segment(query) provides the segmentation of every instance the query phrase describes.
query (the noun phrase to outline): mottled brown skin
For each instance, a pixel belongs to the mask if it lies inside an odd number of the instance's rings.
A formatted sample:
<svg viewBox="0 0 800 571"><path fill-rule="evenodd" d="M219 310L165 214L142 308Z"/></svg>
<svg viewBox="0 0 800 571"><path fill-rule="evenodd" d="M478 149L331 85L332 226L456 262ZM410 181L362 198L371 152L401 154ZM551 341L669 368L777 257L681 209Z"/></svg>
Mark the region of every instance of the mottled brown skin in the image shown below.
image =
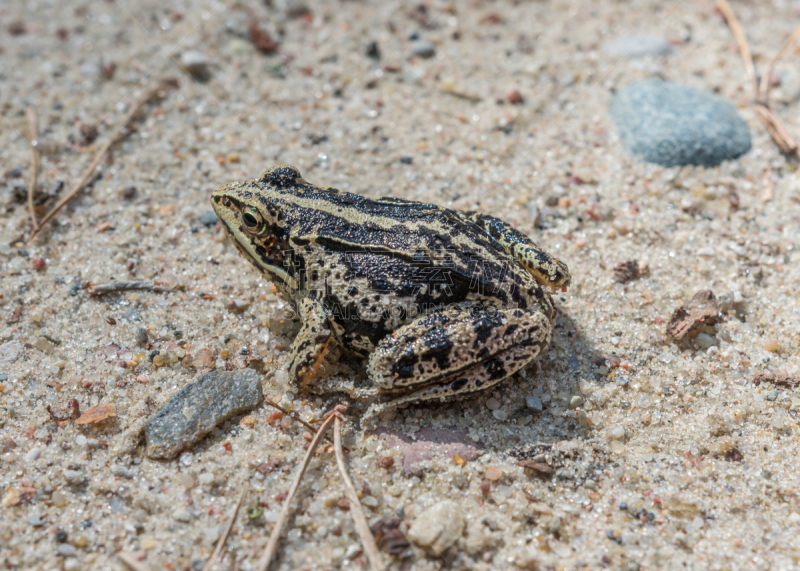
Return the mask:
<svg viewBox="0 0 800 571"><path fill-rule="evenodd" d="M293 301L303 325L291 348L289 372L293 382L303 390L313 390L316 371L332 341L368 360L368 371L376 394L395 397L381 408L409 402L460 395L490 388L529 363L548 345L555 311L549 292L569 286L570 274L565 264L545 252L524 235L495 217L393 198L372 199L307 183L296 168L283 165L267 170L260 179L227 184L214 191L211 202L240 252Z"/></svg>

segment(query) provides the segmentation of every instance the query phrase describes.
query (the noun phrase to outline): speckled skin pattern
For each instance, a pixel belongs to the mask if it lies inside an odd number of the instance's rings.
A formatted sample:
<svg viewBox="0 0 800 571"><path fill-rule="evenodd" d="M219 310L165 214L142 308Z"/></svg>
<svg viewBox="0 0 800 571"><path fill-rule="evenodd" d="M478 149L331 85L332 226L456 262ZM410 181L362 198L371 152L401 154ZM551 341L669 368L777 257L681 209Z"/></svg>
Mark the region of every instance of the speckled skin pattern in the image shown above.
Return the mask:
<svg viewBox="0 0 800 571"><path fill-rule="evenodd" d="M293 301L303 324L290 352L289 377L303 390L313 390L315 373L332 340L361 357L369 357L368 368L375 394L395 396L388 406L485 390L516 372L537 356L548 345L555 311L549 292L570 285L569 269L501 220L473 212L460 212L432 205L392 198L371 199L305 182L297 169L284 165L270 169L259 179L228 184L214 191L211 202L239 250Z"/></svg>
<svg viewBox="0 0 800 571"><path fill-rule="evenodd" d="M617 92L612 100L610 110L619 131L622 144L629 152L645 161L669 167L687 165L715 166L726 160L733 160L751 149L751 139L748 127L738 114L733 104L716 94L660 80L645 80L626 87Z"/></svg>

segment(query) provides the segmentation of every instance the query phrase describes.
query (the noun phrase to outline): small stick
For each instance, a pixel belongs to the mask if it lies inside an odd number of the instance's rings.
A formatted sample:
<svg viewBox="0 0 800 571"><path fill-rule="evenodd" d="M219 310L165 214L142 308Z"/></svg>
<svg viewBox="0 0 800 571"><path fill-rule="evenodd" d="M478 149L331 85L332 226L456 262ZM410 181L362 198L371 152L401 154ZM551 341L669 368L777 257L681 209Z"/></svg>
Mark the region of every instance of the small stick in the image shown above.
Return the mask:
<svg viewBox="0 0 800 571"><path fill-rule="evenodd" d="M230 532L235 522L238 512L249 489L249 483L246 482L226 528L213 553L204 567L202 571L210 571L222 550Z"/></svg>
<svg viewBox="0 0 800 571"><path fill-rule="evenodd" d="M334 445L338 467L343 481L346 495L350 504L350 511L357 531L360 537L372 571L381 571L385 569L373 535L370 529L356 491L348 475L344 462L341 439L341 428L342 422L340 414L335 414L334 437L335 443Z"/></svg>
<svg viewBox="0 0 800 571"><path fill-rule="evenodd" d="M150 571L148 566L138 561L131 553L124 551L120 551L116 553L117 558L127 565L128 567L134 571Z"/></svg>
<svg viewBox="0 0 800 571"><path fill-rule="evenodd" d="M271 407L275 408L283 413L288 416L299 422L311 431L315 433L317 429L309 423L303 419L294 411L289 411L276 403L265 397L264 403ZM325 439L334 444L334 442L330 437L326 435Z"/></svg>
<svg viewBox="0 0 800 571"><path fill-rule="evenodd" d="M81 190L85 187L94 176L96 169L113 145L127 136L131 131L128 126L132 121L142 106L162 91L170 87L172 83L168 80L162 82L157 86L146 91L134 104L125 116L119 127L100 149L77 183L58 202L53 208L42 217L39 228L33 231L29 239L29 243L33 242L45 224L68 202Z"/></svg>
<svg viewBox="0 0 800 571"><path fill-rule="evenodd" d="M748 77L752 84L754 91L754 96L758 99L758 84L753 60L746 37L736 16L727 0L717 0L716 4L718 8L727 22L737 42L745 67Z"/></svg>
<svg viewBox="0 0 800 571"><path fill-rule="evenodd" d="M291 502L298 489L304 473L308 466L315 450L325 433L333 423L337 413L335 410L325 421L320 427L310 445L303 461L283 503L280 513L271 534L266 548L257 566L257 571L267 571L277 549L277 545L281 534L282 528L288 518Z"/></svg>
<svg viewBox="0 0 800 571"><path fill-rule="evenodd" d="M761 198L761 202L764 203L771 201L774 197L774 186L771 179L770 173L772 169L766 169L763 173L764 187Z"/></svg>
<svg viewBox="0 0 800 571"><path fill-rule="evenodd" d="M39 225L35 214L33 197L36 186L40 168L41 154L37 146L38 130L38 121L36 113L32 107L26 108L26 114L28 125L28 134L32 157L30 178L27 196L27 203L29 214L34 231L38 230Z"/></svg>
<svg viewBox="0 0 800 571"><path fill-rule="evenodd" d="M776 54L769 63L766 72L761 79L759 92L760 96L760 100L766 104L768 102L770 86L770 79L773 73L774 68L776 64L789 50L800 37L800 26L793 33Z"/></svg>
<svg viewBox="0 0 800 571"><path fill-rule="evenodd" d="M727 0L717 0L717 6L727 22L737 42L749 78L753 86L754 96L756 103L756 112L774 141L784 154L793 154L797 152L798 146L782 125L779 120L769 108L768 96L769 92L769 78L774 65L800 35L800 29L796 30L779 51L770 63L768 73L762 78L760 87L756 75L752 56L745 36L740 24Z"/></svg>
<svg viewBox="0 0 800 571"><path fill-rule="evenodd" d="M171 288L166 284L162 282L150 281L120 281L116 282L111 282L103 284L89 285L89 296L99 296L114 292L136 290L146 290L153 291L158 293L171 291Z"/></svg>

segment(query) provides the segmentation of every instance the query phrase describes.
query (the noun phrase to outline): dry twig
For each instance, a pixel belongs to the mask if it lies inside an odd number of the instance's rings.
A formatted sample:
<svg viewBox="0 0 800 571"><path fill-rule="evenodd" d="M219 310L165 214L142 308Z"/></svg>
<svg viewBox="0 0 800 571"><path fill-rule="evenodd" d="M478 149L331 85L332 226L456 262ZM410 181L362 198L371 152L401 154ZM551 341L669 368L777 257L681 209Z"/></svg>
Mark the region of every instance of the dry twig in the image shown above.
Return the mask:
<svg viewBox="0 0 800 571"><path fill-rule="evenodd" d="M166 80L145 92L133 105L115 131L98 152L79 180L58 202L53 208L42 217L39 228L34 228L28 242L33 242L41 230L46 224L68 202L90 182L95 175L96 169L114 144L125 138L132 130L129 126L142 106L152 99L166 90L175 86L175 80Z"/></svg>
<svg viewBox="0 0 800 571"><path fill-rule="evenodd" d="M120 291L141 290L148 290L158 293L171 291L169 285L163 282L153 281L116 281L103 284L89 285L89 296L99 296Z"/></svg>
<svg viewBox="0 0 800 571"><path fill-rule="evenodd" d="M385 568L373 535L368 524L362 507L356 491L348 475L344 462L341 439L341 427L342 421L340 415L334 413L335 420L334 431L334 445L338 467L345 487L345 493L350 504L350 509L356 529L360 537L372 571L380 571Z"/></svg>
<svg viewBox="0 0 800 571"><path fill-rule="evenodd" d="M249 483L246 482L236 505L230 519L222 536L219 540L215 549L212 555L207 562L202 571L209 571L213 566L215 560L217 560L221 552L233 526L235 522L238 512L249 489Z"/></svg>
<svg viewBox="0 0 800 571"><path fill-rule="evenodd" d="M316 428L306 421L295 411L290 411L284 408L278 404L267 398L263 400L265 404L272 407L276 409L300 423L312 432L316 432ZM331 443L335 443L330 437L326 435L325 439Z"/></svg>
<svg viewBox="0 0 800 571"><path fill-rule="evenodd" d="M268 568L276 552L282 529L288 517L292 500L298 489L301 481L315 450L324 435L333 423L338 410L334 410L320 427L309 446L307 453L290 488L284 501L280 512L272 531L266 548L257 566L257 571L267 571Z"/></svg>
<svg viewBox="0 0 800 571"><path fill-rule="evenodd" d="M41 154L37 146L38 130L38 121L36 113L32 107L26 108L26 114L28 125L28 131L29 145L31 149L31 169L30 178L27 196L27 202L29 214L34 231L38 230L39 226L35 213L33 197L36 186L40 168Z"/></svg>
<svg viewBox="0 0 800 571"><path fill-rule="evenodd" d="M769 107L768 95L769 91L769 79L774 65L800 36L800 29L796 30L771 61L768 68L768 72L761 80L761 87L757 78L753 60L746 37L736 16L727 0L717 0L716 5L726 20L738 44L748 77L753 87L757 113L772 138L784 154L793 154L797 152L798 146Z"/></svg>
<svg viewBox="0 0 800 571"><path fill-rule="evenodd" d="M138 561L131 553L124 551L120 551L116 553L117 558L119 559L131 569L134 571L150 571L148 566Z"/></svg>

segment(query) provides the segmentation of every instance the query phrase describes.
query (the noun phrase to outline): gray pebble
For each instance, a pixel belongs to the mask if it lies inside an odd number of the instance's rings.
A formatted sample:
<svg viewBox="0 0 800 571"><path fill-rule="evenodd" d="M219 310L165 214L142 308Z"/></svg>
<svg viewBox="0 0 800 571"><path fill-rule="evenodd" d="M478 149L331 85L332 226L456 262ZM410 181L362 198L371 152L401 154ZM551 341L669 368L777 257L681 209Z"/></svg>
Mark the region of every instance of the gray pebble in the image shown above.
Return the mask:
<svg viewBox="0 0 800 571"><path fill-rule="evenodd" d="M230 371L213 371L204 375L178 392L164 407L150 419L145 428L146 452L148 457L170 459L200 440L217 425L234 416L251 410L259 405L263 401L261 384L257 373L251 369Z"/></svg>
<svg viewBox="0 0 800 571"><path fill-rule="evenodd" d="M749 129L730 102L715 94L662 80L645 80L626 87L615 93L609 110L619 131L621 142L627 151L645 161L669 167L673 166L694 165L715 166L726 160L733 160L751 149L751 142Z"/></svg>
<svg viewBox="0 0 800 571"><path fill-rule="evenodd" d="M142 321L142 317L137 308L136 307L132 307L126 311L124 315L126 320L129 322L137 322Z"/></svg>
<svg viewBox="0 0 800 571"><path fill-rule="evenodd" d="M645 36L639 35L620 38L608 42L603 44L603 51L611 55L631 58L644 57L654 57L670 55L673 51L673 47L666 38L655 36Z"/></svg>
<svg viewBox="0 0 800 571"><path fill-rule="evenodd" d="M180 522L185 523L189 523L193 520L193 515L185 508L177 508L171 514L173 519Z"/></svg>
<svg viewBox="0 0 800 571"><path fill-rule="evenodd" d="M585 400L584 398L578 395L576 395L571 397L570 402L570 408L576 408L584 404Z"/></svg>
<svg viewBox="0 0 800 571"><path fill-rule="evenodd" d="M137 328L135 335L135 339L137 344L141 346L145 345L148 341L148 336L146 328Z"/></svg>
<svg viewBox="0 0 800 571"><path fill-rule="evenodd" d="M773 391L769 391L766 397L768 401L774 401L777 399L778 395L778 391L776 390L771 390Z"/></svg>
<svg viewBox="0 0 800 571"><path fill-rule="evenodd" d="M701 348L706 349L718 344L718 342L716 338L712 336L705 333L701 333L697 335L695 341L696 345Z"/></svg>
<svg viewBox="0 0 800 571"><path fill-rule="evenodd" d="M37 447L34 447L27 452L24 458L25 462L28 463L36 461L40 457L41 453L41 449Z"/></svg>
<svg viewBox="0 0 800 571"><path fill-rule="evenodd" d="M74 555L77 549L71 544L63 543L65 544L59 544L57 548L58 554L67 557Z"/></svg>
<svg viewBox="0 0 800 571"><path fill-rule="evenodd" d="M527 396L526 401L527 407L537 412L543 412L543 404L541 399L535 396Z"/></svg>
<svg viewBox="0 0 800 571"><path fill-rule="evenodd" d="M423 40L419 40L412 43L411 45L412 55L423 58L432 58L435 54L435 46L431 43L427 41Z"/></svg>
<svg viewBox="0 0 800 571"><path fill-rule="evenodd" d="M45 520L42 519L39 514L35 514L29 517L28 518L28 524L34 527L38 527L46 523Z"/></svg>
<svg viewBox="0 0 800 571"><path fill-rule="evenodd" d="M116 496L112 496L109 503L110 510L112 514L121 513L125 511L126 507L125 503L120 497Z"/></svg>
<svg viewBox="0 0 800 571"><path fill-rule="evenodd" d="M218 218L214 210L209 210L202 214L199 220L202 225L207 226L214 226L218 222Z"/></svg>
<svg viewBox="0 0 800 571"><path fill-rule="evenodd" d="M65 479L69 484L76 485L82 483L83 479L83 475L82 471L66 469L63 473Z"/></svg>
<svg viewBox="0 0 800 571"><path fill-rule="evenodd" d="M180 59L180 64L182 68L194 78L200 81L206 81L210 76L208 65L208 60L206 56L200 52L192 50L189 50L182 53Z"/></svg>
<svg viewBox="0 0 800 571"><path fill-rule="evenodd" d="M113 472L114 475L120 477L127 479L132 479L134 475L132 471L126 467L118 465L114 467Z"/></svg>

